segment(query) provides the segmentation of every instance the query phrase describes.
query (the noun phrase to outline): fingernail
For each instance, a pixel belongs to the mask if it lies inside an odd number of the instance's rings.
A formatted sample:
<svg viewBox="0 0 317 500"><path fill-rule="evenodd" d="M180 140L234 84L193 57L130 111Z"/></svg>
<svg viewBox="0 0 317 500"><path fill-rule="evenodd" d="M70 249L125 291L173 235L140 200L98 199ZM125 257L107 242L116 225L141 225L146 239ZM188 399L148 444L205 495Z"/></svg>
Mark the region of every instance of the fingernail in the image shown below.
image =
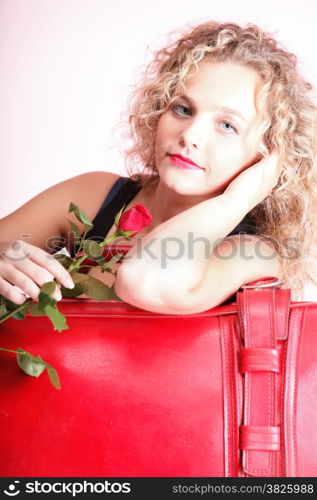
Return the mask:
<svg viewBox="0 0 317 500"><path fill-rule="evenodd" d="M76 286L75 285L71 279L68 279L66 282L66 287L72 289Z"/></svg>
<svg viewBox="0 0 317 500"><path fill-rule="evenodd" d="M55 300L59 301L62 300L62 295L60 291L56 291L54 294L54 296Z"/></svg>

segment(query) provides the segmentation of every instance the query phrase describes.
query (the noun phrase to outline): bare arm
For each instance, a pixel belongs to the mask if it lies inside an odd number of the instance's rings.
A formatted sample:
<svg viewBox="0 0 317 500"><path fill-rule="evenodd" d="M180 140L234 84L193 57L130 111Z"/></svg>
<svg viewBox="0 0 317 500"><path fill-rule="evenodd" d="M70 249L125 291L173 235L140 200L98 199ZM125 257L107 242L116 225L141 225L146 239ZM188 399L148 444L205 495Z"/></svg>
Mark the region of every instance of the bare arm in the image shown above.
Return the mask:
<svg viewBox="0 0 317 500"><path fill-rule="evenodd" d="M202 202L159 225L144 238L142 247L150 250L145 252L135 243L118 271L115 286L116 293L124 300L139 307L157 312L184 314L217 305L234 293L242 283L267 275L276 274L279 270L277 256L269 261L255 257L252 265L236 257L224 260L220 260L214 257L214 250L220 242L242 219L248 212L268 194L277 181L278 177L276 164L271 166L267 163L260 162L239 175L222 195ZM249 251L255 246L256 239L249 243ZM222 283L228 283L221 287L219 281L222 275ZM206 298L206 293L201 290L209 290Z"/></svg>
<svg viewBox="0 0 317 500"><path fill-rule="evenodd" d="M169 314L195 314L219 305L228 299L243 285L264 277L272 276L281 278L280 260L271 244L254 235L235 235L225 239L217 246L210 259L203 276L197 286L189 290L174 286L167 286L161 293L159 297L156 293L157 286L149 279L139 287L140 279L135 276L134 287L124 289L122 294L127 296L127 301L135 306L154 312ZM138 293L134 293L137 287Z"/></svg>
<svg viewBox="0 0 317 500"><path fill-rule="evenodd" d="M229 299L243 285L265 277L273 276L281 279L281 273L280 260L272 244L254 235L234 235L223 240L216 248L207 267L206 271L199 284L182 297L182 303L176 302L174 310L175 314L185 314L201 312L218 305ZM167 293L164 298L166 302L173 304L173 297Z"/></svg>
<svg viewBox="0 0 317 500"><path fill-rule="evenodd" d="M91 172L77 176L55 185L36 196L17 210L0 221L0 294L18 304L25 302L25 296L16 287L20 288L24 293L36 299L43 284L56 278L60 282L67 287L71 278L69 274L60 263L49 255L70 242L71 235L67 218L81 226L74 216L68 212L70 202L76 203L92 220L96 214L104 198L119 175L108 172Z"/></svg>

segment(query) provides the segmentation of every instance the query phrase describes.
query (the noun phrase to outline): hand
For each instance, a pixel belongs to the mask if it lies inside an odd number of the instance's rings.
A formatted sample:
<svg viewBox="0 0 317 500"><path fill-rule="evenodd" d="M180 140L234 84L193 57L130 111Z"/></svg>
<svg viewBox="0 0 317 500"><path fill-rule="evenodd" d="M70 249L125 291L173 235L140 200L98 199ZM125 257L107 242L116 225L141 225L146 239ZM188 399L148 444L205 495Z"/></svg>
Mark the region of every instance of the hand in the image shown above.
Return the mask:
<svg viewBox="0 0 317 500"><path fill-rule="evenodd" d="M232 202L232 198L236 198L237 203L246 202L247 204L247 211L249 211L271 193L272 190L277 183L281 173L281 169L278 164L278 156L276 152L273 152L270 156L261 160L257 163L246 169L235 178L229 185L223 193L225 197L229 196Z"/></svg>
<svg viewBox="0 0 317 500"><path fill-rule="evenodd" d="M65 268L55 259L45 251L22 240L0 242L0 294L11 301L17 304L25 303L26 297L30 297L34 300L38 299L41 287L46 283L55 279L67 288L73 288L72 278ZM56 289L52 297L58 300L62 298L60 291Z"/></svg>

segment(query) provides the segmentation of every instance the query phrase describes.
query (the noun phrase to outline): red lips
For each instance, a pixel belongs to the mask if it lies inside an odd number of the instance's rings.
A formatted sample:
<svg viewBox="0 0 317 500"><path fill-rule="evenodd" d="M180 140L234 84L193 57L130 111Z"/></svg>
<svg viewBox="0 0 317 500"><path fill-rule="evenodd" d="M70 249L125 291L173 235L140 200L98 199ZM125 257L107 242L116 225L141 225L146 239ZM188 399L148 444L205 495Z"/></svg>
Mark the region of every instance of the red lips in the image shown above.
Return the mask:
<svg viewBox="0 0 317 500"><path fill-rule="evenodd" d="M173 156L178 158L185 162L194 166L198 168L202 169L204 168L199 165L198 165L195 163L190 159L182 156L183 155L177 154L172 154L169 156Z"/></svg>

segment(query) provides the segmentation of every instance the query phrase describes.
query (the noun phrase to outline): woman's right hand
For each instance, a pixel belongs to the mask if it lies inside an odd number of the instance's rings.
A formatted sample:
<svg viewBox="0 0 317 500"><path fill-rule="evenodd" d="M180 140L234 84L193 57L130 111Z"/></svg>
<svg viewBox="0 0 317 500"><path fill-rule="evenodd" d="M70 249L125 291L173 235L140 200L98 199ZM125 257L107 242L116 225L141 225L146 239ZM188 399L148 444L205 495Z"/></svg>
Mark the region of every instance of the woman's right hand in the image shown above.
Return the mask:
<svg viewBox="0 0 317 500"><path fill-rule="evenodd" d="M34 300L38 300L40 289L45 283L55 279L67 288L73 288L74 285L71 277L67 270L51 255L40 248L21 240L15 240L13 241L4 241L0 242L0 294L14 303L19 304L23 304L28 296ZM59 289L55 289L53 296L56 300L60 300L62 297Z"/></svg>

